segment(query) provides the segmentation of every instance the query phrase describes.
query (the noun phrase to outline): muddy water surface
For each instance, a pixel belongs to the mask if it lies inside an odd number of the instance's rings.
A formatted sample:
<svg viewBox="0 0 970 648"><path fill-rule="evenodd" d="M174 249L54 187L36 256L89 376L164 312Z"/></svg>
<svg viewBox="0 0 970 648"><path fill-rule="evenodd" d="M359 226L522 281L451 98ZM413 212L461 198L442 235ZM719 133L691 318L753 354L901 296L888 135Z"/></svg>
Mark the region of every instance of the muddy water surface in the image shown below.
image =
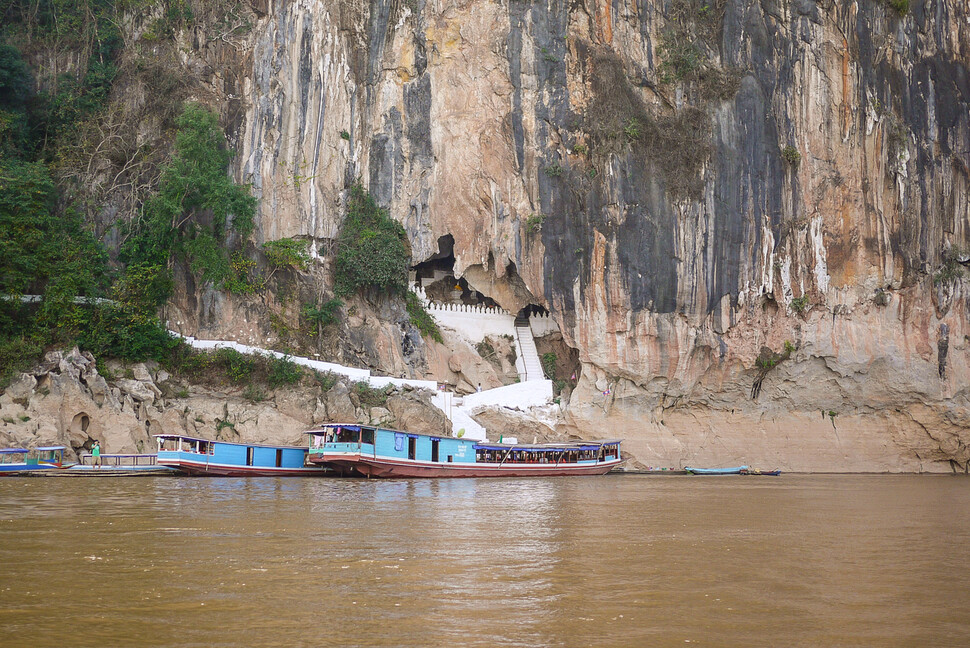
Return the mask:
<svg viewBox="0 0 970 648"><path fill-rule="evenodd" d="M970 646L970 479L944 476L786 476L776 477L621 476L509 480L374 481L321 479L107 478L0 478L0 646L653 646Z"/></svg>

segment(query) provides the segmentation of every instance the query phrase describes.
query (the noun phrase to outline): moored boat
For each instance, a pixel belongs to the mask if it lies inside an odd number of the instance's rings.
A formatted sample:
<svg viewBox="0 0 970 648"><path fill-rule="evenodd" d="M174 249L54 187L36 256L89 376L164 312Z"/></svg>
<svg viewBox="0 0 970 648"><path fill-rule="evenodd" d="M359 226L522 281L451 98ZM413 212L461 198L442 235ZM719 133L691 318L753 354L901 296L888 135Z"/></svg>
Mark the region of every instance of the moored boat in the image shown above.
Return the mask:
<svg viewBox="0 0 970 648"><path fill-rule="evenodd" d="M750 468L747 466L737 466L739 467L723 468L699 468L685 467L683 470L689 474L700 475L723 475L742 474Z"/></svg>
<svg viewBox="0 0 970 648"><path fill-rule="evenodd" d="M753 469L747 468L749 469L742 470L741 474L746 475L776 476L780 475L780 469L770 470L765 470Z"/></svg>
<svg viewBox="0 0 970 648"><path fill-rule="evenodd" d="M0 476L25 475L40 471L59 470L64 468L63 464L64 446L46 446L31 449L21 448L14 448L0 449Z"/></svg>
<svg viewBox="0 0 970 648"><path fill-rule="evenodd" d="M307 448L299 446L281 446L235 443L208 440L190 436L165 434L155 436L158 443L157 465L170 467L183 474L205 476L310 476L326 474L330 470L323 466L306 464Z"/></svg>
<svg viewBox="0 0 970 648"><path fill-rule="evenodd" d="M330 467L342 473L374 477L471 477L594 475L604 474L623 463L619 440L549 444L525 444L497 443L445 436L418 434L354 424L330 424L308 431L310 442L308 461Z"/></svg>
<svg viewBox="0 0 970 648"><path fill-rule="evenodd" d="M101 466L94 466L94 457L90 454L82 454L79 458L80 462L56 473L44 473L59 476L131 476L170 475L175 473L174 468L157 464L157 454L100 454Z"/></svg>

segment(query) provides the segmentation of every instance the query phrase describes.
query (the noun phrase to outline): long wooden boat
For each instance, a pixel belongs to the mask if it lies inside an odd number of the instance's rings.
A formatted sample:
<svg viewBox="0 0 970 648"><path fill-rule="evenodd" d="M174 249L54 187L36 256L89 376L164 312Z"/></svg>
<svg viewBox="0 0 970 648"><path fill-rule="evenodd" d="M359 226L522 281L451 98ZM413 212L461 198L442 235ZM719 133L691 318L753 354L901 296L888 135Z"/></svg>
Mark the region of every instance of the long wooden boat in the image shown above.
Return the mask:
<svg viewBox="0 0 970 648"><path fill-rule="evenodd" d="M604 474L622 464L619 440L549 444L518 444L496 443L444 436L418 434L354 424L328 424L309 431L310 441L308 460L315 464L331 467L342 474L372 477L478 477L596 475Z"/></svg>
<svg viewBox="0 0 970 648"><path fill-rule="evenodd" d="M174 468L157 464L157 454L101 454L101 466L95 466L92 454L82 454L79 458L80 462L55 473L43 473L47 476L87 476L94 477L172 475L176 472Z"/></svg>
<svg viewBox="0 0 970 648"><path fill-rule="evenodd" d="M299 446L276 446L257 444L247 444L216 441L181 435L164 434L155 436L158 444L157 465L170 467L182 474L204 476L318 476L330 472L326 466L306 465L307 448Z"/></svg>
<svg viewBox="0 0 970 648"><path fill-rule="evenodd" d="M0 476L20 476L42 471L60 470L64 468L63 461L65 446L46 446L31 449L21 448L12 448L0 449Z"/></svg>
<svg viewBox="0 0 970 648"><path fill-rule="evenodd" d="M750 468L747 466L738 466L740 467L724 468L716 468L710 469L686 467L684 469L688 474L703 475L724 475L741 474Z"/></svg>
<svg viewBox="0 0 970 648"><path fill-rule="evenodd" d="M769 470L752 469L748 468L749 469L742 470L741 475L777 476L782 472L779 469Z"/></svg>

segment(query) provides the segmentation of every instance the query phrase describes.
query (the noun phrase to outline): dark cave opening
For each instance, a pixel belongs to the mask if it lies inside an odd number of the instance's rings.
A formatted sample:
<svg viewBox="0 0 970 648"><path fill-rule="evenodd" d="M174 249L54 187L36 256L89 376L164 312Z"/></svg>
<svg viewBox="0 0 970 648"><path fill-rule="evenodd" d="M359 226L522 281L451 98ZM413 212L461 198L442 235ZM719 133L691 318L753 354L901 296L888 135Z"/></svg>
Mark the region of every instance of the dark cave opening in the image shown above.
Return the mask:
<svg viewBox="0 0 970 648"><path fill-rule="evenodd" d="M423 290L428 299L436 303L449 304L481 305L488 307L497 307L498 303L493 299L469 286L468 282L462 277L456 277L454 271L455 260L454 249L454 237L449 234L438 238L438 252L424 261L412 266L412 283Z"/></svg>

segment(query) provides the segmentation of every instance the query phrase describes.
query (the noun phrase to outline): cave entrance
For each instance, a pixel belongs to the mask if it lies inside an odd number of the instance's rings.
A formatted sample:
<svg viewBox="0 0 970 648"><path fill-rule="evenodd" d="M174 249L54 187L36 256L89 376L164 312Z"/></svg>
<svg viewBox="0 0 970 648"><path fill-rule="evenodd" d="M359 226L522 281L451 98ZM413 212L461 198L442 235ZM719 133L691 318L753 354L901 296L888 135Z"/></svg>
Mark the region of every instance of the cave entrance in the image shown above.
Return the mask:
<svg viewBox="0 0 970 648"><path fill-rule="evenodd" d="M547 316L550 312L543 306L534 304L530 304L519 310L515 318L517 326L521 321L524 325L528 325L529 318L535 316Z"/></svg>
<svg viewBox="0 0 970 648"><path fill-rule="evenodd" d="M470 287L467 281L462 277L456 277L454 271L455 260L454 249L454 237L449 234L438 238L438 252L422 262L412 266L412 281L416 287L423 289L427 298L433 302L441 304L453 304L480 305L490 307L498 307L497 301Z"/></svg>

